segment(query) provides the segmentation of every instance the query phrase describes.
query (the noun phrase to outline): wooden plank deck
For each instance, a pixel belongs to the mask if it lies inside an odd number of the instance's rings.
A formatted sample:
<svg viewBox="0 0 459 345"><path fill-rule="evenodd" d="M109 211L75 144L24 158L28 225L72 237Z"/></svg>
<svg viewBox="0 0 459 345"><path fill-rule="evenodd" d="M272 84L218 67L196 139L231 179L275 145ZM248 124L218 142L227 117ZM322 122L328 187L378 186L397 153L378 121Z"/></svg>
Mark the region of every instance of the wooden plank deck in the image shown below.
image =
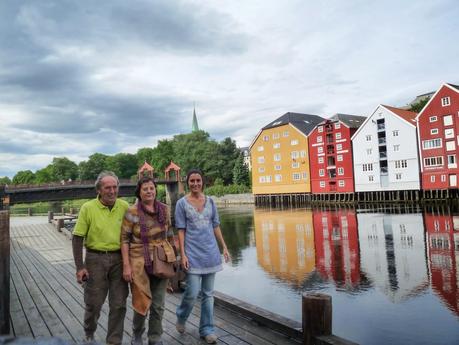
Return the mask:
<svg viewBox="0 0 459 345"><path fill-rule="evenodd" d="M10 304L11 328L13 336L40 337L56 336L68 340L78 342L82 340L84 335L82 324L84 310L83 303L83 289L76 281L72 254L71 241L62 233L57 232L53 226L42 220L34 224L30 222L20 225L13 221L11 225L11 255ZM259 325L252 320L221 307L215 306L216 331L219 344L274 344L278 345L299 344L298 341ZM167 294L163 325L164 331L163 338L164 344L203 344L198 332L199 320L199 305L195 307L187 323L187 333L179 334L175 329L175 309L181 298L180 294ZM106 302L102 310L98 328L95 335L97 341L104 343L107 322L108 306ZM131 339L132 311L130 297L127 302L128 308L125 321L124 343L129 344Z"/></svg>

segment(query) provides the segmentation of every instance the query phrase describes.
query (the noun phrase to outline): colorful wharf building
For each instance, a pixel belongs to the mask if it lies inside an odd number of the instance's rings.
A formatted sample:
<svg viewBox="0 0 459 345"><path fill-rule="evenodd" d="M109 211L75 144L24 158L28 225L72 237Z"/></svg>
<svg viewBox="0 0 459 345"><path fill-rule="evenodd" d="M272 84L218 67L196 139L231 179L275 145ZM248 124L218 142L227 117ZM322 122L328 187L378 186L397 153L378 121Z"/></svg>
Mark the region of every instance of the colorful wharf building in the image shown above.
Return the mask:
<svg viewBox="0 0 459 345"><path fill-rule="evenodd" d="M457 163L459 139L459 86L444 83L431 98L419 114L416 119L418 123L419 153L421 162L422 184L422 190L445 190L458 188L458 177L459 171Z"/></svg>
<svg viewBox="0 0 459 345"><path fill-rule="evenodd" d="M262 128L250 146L250 151L252 162L252 187L253 193L256 197L260 195L272 195L302 193L311 193L311 186L309 172L309 164L308 136L315 126L325 120L321 116L288 112Z"/></svg>
<svg viewBox="0 0 459 345"><path fill-rule="evenodd" d="M311 183L311 189L313 194L328 193L350 193L354 192L354 179L351 137L362 124L367 117L341 114L337 114L329 119L325 120L315 127L309 136L310 167Z"/></svg>
<svg viewBox="0 0 459 345"><path fill-rule="evenodd" d="M420 179L419 162L416 141L416 113L401 109L380 104L373 113L369 116L352 137L353 156L355 187L356 192L404 191L411 190L420 190Z"/></svg>

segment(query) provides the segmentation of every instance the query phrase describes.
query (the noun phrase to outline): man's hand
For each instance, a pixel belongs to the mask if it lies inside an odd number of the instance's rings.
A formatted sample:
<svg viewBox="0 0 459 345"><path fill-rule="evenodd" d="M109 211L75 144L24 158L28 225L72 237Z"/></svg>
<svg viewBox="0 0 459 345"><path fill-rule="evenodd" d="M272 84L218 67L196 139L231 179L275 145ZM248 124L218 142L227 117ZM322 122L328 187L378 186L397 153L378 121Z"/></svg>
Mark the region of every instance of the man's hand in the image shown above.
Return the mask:
<svg viewBox="0 0 459 345"><path fill-rule="evenodd" d="M77 283L81 284L89 279L89 274L86 268L84 268L76 272Z"/></svg>

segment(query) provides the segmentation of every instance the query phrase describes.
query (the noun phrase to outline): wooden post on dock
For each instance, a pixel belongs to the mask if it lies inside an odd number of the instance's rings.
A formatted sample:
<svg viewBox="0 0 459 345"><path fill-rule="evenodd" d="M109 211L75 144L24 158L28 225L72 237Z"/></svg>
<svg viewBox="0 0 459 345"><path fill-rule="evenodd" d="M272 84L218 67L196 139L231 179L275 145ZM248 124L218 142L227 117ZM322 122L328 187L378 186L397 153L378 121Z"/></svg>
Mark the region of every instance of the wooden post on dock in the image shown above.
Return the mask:
<svg viewBox="0 0 459 345"><path fill-rule="evenodd" d="M63 218L59 218L58 220L57 218L56 227L59 232L61 232L61 230L64 226L64 220Z"/></svg>
<svg viewBox="0 0 459 345"><path fill-rule="evenodd" d="M54 219L54 215L53 211L48 211L48 223L52 223L53 217Z"/></svg>
<svg viewBox="0 0 459 345"><path fill-rule="evenodd" d="M32 216L33 215L32 208L28 208L28 216Z"/></svg>
<svg viewBox="0 0 459 345"><path fill-rule="evenodd" d="M9 219L9 211L0 211L0 291L2 292L0 296L0 335L10 333L10 321L9 317L10 311L10 244Z"/></svg>
<svg viewBox="0 0 459 345"><path fill-rule="evenodd" d="M314 344L314 337L322 335L332 335L332 301L331 296L318 293L304 293L302 296L302 317L303 339L303 345L310 345Z"/></svg>

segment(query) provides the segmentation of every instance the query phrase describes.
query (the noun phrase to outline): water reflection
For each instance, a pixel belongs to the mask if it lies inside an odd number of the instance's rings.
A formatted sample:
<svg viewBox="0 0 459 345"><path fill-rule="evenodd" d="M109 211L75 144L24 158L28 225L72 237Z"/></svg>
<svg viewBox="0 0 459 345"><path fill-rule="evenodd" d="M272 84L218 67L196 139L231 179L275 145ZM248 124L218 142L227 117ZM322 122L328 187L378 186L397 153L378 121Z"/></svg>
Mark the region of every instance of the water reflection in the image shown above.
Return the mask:
<svg viewBox="0 0 459 345"><path fill-rule="evenodd" d="M417 294L428 287L428 272L425 255L425 244L422 214L405 214L361 213L357 216L359 227L359 240L360 244L362 269L380 290L393 302L399 302L414 294Z"/></svg>
<svg viewBox="0 0 459 345"><path fill-rule="evenodd" d="M424 218L428 247L428 260L430 269L431 283L432 287L449 309L459 316L459 277L458 273L459 267L459 216L451 214L449 209L438 209L426 212Z"/></svg>
<svg viewBox="0 0 459 345"><path fill-rule="evenodd" d="M255 236L258 264L267 272L283 280L291 282L297 287L301 286L304 279L315 268L314 235L312 221L312 212L308 210L268 211L260 209L254 209Z"/></svg>
<svg viewBox="0 0 459 345"><path fill-rule="evenodd" d="M459 337L459 212L437 207L422 211L400 210L356 210L351 208L278 210L244 208L232 213L227 209L221 209L221 215L224 234L231 252L237 259L219 275L216 284L217 289L246 301L293 319L301 320L301 291L321 291L333 297L334 331L339 335L362 344L410 343L425 344L456 344ZM372 326L370 333L366 325L369 321Z"/></svg>
<svg viewBox="0 0 459 345"><path fill-rule="evenodd" d="M316 269L321 278L332 282L339 288L347 290L353 290L359 287L362 280L360 270L359 249L356 214L355 210L343 208L334 210L318 209L313 210L316 258Z"/></svg>

